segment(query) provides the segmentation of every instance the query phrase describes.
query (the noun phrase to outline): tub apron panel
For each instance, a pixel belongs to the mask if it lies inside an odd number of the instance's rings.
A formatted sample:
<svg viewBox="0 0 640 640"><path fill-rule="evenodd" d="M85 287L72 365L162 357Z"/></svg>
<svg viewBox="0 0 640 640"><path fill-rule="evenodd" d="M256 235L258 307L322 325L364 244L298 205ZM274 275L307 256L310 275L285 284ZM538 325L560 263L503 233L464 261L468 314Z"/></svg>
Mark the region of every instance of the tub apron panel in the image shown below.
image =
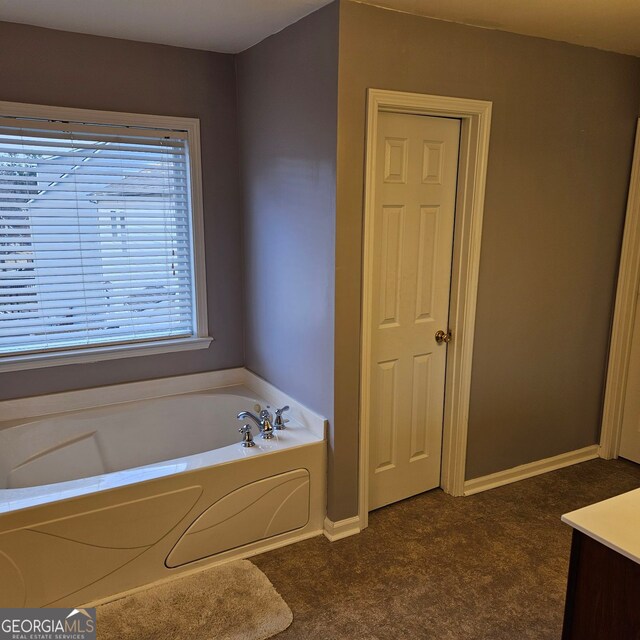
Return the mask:
<svg viewBox="0 0 640 640"><path fill-rule="evenodd" d="M310 478L307 469L299 469L257 481L241 487L224 496L201 514L180 539L166 560L166 566L173 568L263 539L304 527L309 519L310 493Z"/></svg>

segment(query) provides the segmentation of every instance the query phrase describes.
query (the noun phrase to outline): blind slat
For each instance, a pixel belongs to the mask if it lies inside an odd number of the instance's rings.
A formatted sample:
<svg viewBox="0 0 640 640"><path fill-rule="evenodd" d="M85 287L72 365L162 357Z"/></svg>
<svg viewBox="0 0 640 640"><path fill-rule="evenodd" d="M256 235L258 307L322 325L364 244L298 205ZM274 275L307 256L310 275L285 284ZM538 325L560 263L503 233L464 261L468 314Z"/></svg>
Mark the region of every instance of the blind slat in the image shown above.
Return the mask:
<svg viewBox="0 0 640 640"><path fill-rule="evenodd" d="M69 268L86 267L94 267L99 266L104 263L105 266L131 264L131 258L128 256L109 256L100 258L84 258L67 257L64 259ZM0 255L0 271L14 269L33 269L35 261L33 256L15 256L9 257ZM166 259L166 255L157 254L157 255L136 256L136 264L155 264ZM37 262L54 263L56 267L60 265L61 260L60 257L50 258L39 258ZM171 266L175 265L188 264L190 260L176 256L171 259Z"/></svg>
<svg viewBox="0 0 640 640"><path fill-rule="evenodd" d="M52 149L45 151L32 147L30 150L24 147L11 149L0 142L0 163L17 164L32 162L31 158L35 157L34 163L40 165L40 163L66 164L71 161L65 159L73 159L73 164L90 161L94 166L106 166L125 164L132 160L135 165L142 161L146 165L150 162L163 162L170 166L177 164L182 165L187 161L178 149L170 150L140 150L118 151L105 147L77 150L71 145L65 148Z"/></svg>
<svg viewBox="0 0 640 640"><path fill-rule="evenodd" d="M130 277L132 272L126 265L117 265L107 269L100 267L85 267L85 269L65 266L63 267L47 267L47 277L76 278L101 278L106 281L123 276ZM35 276L28 273L22 272L15 273L15 269L9 269L0 267L0 282L4 283L14 281L18 284L25 281L33 280ZM159 265L149 264L147 265L136 265L135 272L143 277L157 277L167 272L162 270L165 265ZM171 270L172 273L179 271L190 275L190 270L183 266L173 266Z"/></svg>
<svg viewBox="0 0 640 640"><path fill-rule="evenodd" d="M94 175L98 172L107 174L112 173L117 176L121 175L124 171L138 172L142 170L154 170L159 173L158 165L164 165L161 171L174 175L186 171L185 162L172 159L166 160L160 156L147 159L134 159L123 161L103 159L99 154L94 157L58 158L51 156L47 158L39 159L35 153L32 158L14 158L0 155L0 165L2 165L2 171L38 171L58 171L62 173L79 172L87 166L89 173L84 175Z"/></svg>
<svg viewBox="0 0 640 640"><path fill-rule="evenodd" d="M17 349L10 345L0 345L0 355L13 355L39 353L53 353L58 351L80 350L84 347L107 346L128 345L134 343L143 343L152 340L173 339L183 337L190 337L190 333L183 330L167 328L159 331L150 331L144 334L139 334L134 337L114 335L99 335L94 338L86 338L82 340L77 338L68 340L47 341L46 343L32 343Z"/></svg>
<svg viewBox="0 0 640 640"><path fill-rule="evenodd" d="M38 152L42 149L51 151L64 148L85 149L107 149L102 142L81 141L79 138L69 139L66 147L61 138L53 139L33 135L28 137L27 144L29 148ZM146 141L114 142L110 143L108 149L112 151L142 151L161 152L165 150L172 153L177 149L181 149L183 144L181 140L159 140L147 139ZM24 151L25 147L25 138L13 135L3 134L0 128L0 148L8 148L12 153Z"/></svg>
<svg viewBox="0 0 640 640"><path fill-rule="evenodd" d="M35 323L30 326L26 323L22 325L12 324L0 324L0 336L5 337L24 335L41 335L58 333L61 328L65 334L72 330L77 331L84 329L121 328L143 326L160 323L179 323L183 325L190 321L191 311L187 306L181 311L174 312L166 308L136 310L128 313L124 311L111 314L88 313L84 315L75 317L55 316L60 319L58 330L49 327L45 328ZM34 322L31 318L28 322Z"/></svg>
<svg viewBox="0 0 640 640"><path fill-rule="evenodd" d="M77 252L81 250L84 252L94 250L109 254L115 251L123 253L134 251L145 253L156 250L160 256L162 251L169 252L173 249L188 249L188 242L173 237L167 243L141 240L129 243L125 247L113 246L113 243L106 240L102 242L86 238L81 248L78 242L74 243L64 242L56 243L60 245L73 245L66 248L57 246L55 242L41 242L37 236L28 241L10 243L15 247L12 251L8 247L8 241L6 244L0 243L0 256L5 255L21 254L26 251L33 254L62 253L69 251ZM170 255L168 252L161 255Z"/></svg>
<svg viewBox="0 0 640 640"><path fill-rule="evenodd" d="M164 194L174 194L178 197L184 198L187 194L181 190L183 188L170 185L153 185L149 187L145 185L133 185L126 184L122 186L118 183L112 187L103 182L98 186L85 187L79 184L69 186L73 188L64 190L58 185L51 185L43 183L39 186L31 189L29 193L14 193L7 189L0 189L0 197L6 201L5 205L14 208L26 206L35 199L44 197L48 193L52 195L57 194L67 194L66 198L75 200L79 198L97 200L102 200L143 196L157 197L160 192Z"/></svg>
<svg viewBox="0 0 640 640"><path fill-rule="evenodd" d="M5 307L3 312L0 316L0 322L7 320L19 320L22 316L26 317L29 313L52 312L64 309L65 315L82 314L88 309L101 307L117 309L124 306L133 308L137 306L152 306L162 304L175 304L190 303L190 297L184 293L167 291L163 294L159 293L155 295L151 294L146 295L133 293L129 294L118 293L98 295L98 290L93 290L91 295L75 298L52 294L48 299L35 301L27 296L8 296L1 301Z"/></svg>
<svg viewBox="0 0 640 640"><path fill-rule="evenodd" d="M100 213L96 202L92 202L89 196L78 201L73 201L65 205L65 202L55 201L51 203L46 202L44 198L39 198L35 201L28 204L21 208L23 213L30 211L37 211L37 215L43 215L41 210L46 210L47 215L55 215L61 212L78 211L79 213L84 211ZM127 210L136 210L142 212L155 212L164 211L168 213L174 212L186 212L186 205L182 199L167 203L155 207L144 202L128 202L128 199L124 199ZM0 206L0 216L3 216L5 211L8 214L16 210L16 203L8 202L3 202ZM118 201L118 198L111 198L112 201ZM102 216L107 215L103 211Z"/></svg>
<svg viewBox="0 0 640 640"><path fill-rule="evenodd" d="M0 228L6 228L16 226L27 226L32 230L41 226L45 227L54 224L96 225L101 224L112 224L117 225L122 224L122 217L123 211L119 211L90 214L83 212L82 216L74 216L72 211L67 211L63 214L51 212L38 212L38 215L30 215L19 212L9 212L5 215L0 214ZM144 212L137 210L126 211L126 220L130 225L150 224L157 225L161 224L188 223L189 219L187 214L164 214L158 211Z"/></svg>
<svg viewBox="0 0 640 640"><path fill-rule="evenodd" d="M168 199L179 201L184 201L188 195L183 191L179 193L176 189L168 188L164 185L159 185L155 188L144 191L134 189L121 191L121 187L117 184L99 187L95 189L63 189L56 186L43 186L36 191L32 189L30 193L7 193L6 189L0 188L0 197L14 201L27 203L40 199L47 201L68 200L75 202L80 199L90 201L121 198L135 202L141 199L148 201L164 201ZM122 192L125 196L119 196Z"/></svg>
<svg viewBox="0 0 640 640"><path fill-rule="evenodd" d="M88 314L71 318L60 316L60 323L58 327L64 333L86 329L98 330L102 328L120 328L144 326L161 323L178 323L182 326L188 326L191 318L191 310L186 306L182 312L170 312L166 310L140 310L128 315L124 312L106 317L102 314ZM50 328L44 328L38 323L38 319L30 319L22 325L0 323L0 337L6 338L27 335L33 336L42 335L52 335L59 332Z"/></svg>
<svg viewBox="0 0 640 640"><path fill-rule="evenodd" d="M0 185L17 185L21 187L41 188L49 183L54 183L58 185L66 184L71 186L80 185L87 189L84 185L104 185L104 174L97 174L98 180L95 175L86 173L82 174L66 175L59 172L35 172L28 169L14 169L0 168ZM135 185L140 184L154 186L184 186L184 176L160 176L152 170L129 175L116 175L112 182L117 185Z"/></svg>
<svg viewBox="0 0 640 640"><path fill-rule="evenodd" d="M27 327L4 329L0 325L0 336L7 338L22 335L50 335L77 332L84 330L105 330L112 331L121 330L126 331L127 328L142 330L148 325L169 324L184 326L189 324L191 315L189 309L185 308L182 312L172 313L166 310L141 310L127 316L123 313L115 317L94 316L90 315L67 319L54 328L41 326L33 328Z"/></svg>
<svg viewBox="0 0 640 640"><path fill-rule="evenodd" d="M0 134L28 138L38 135L53 139L81 139L93 142L101 142L141 141L149 139L160 141L179 140L186 141L186 132L172 130L137 127L125 127L118 125L99 125L81 122L63 122L35 119L0 117Z"/></svg>
<svg viewBox="0 0 640 640"><path fill-rule="evenodd" d="M55 219L46 224L54 235L64 235L73 234L80 237L97 235L117 237L121 239L130 235L145 234L150 237L159 234L165 234L168 228L175 233L188 233L190 227L186 221L172 221L165 224L151 220L147 222L137 222L127 226L126 230L121 230L120 222L116 220L102 222L80 221L73 222L72 219ZM9 238L31 238L36 234L28 223L16 225L12 224L4 226L0 220L0 233Z"/></svg>
<svg viewBox="0 0 640 640"><path fill-rule="evenodd" d="M17 351L33 350L37 344L39 349L55 349L61 345L70 346L106 343L110 341L134 341L146 339L152 337L169 337L179 335L189 335L190 331L186 326L167 322L150 323L146 328L138 327L134 329L118 328L99 330L73 330L66 334L42 334L38 335L0 338L0 352L9 353ZM21 345L17 350L13 345L16 341L18 337Z"/></svg>

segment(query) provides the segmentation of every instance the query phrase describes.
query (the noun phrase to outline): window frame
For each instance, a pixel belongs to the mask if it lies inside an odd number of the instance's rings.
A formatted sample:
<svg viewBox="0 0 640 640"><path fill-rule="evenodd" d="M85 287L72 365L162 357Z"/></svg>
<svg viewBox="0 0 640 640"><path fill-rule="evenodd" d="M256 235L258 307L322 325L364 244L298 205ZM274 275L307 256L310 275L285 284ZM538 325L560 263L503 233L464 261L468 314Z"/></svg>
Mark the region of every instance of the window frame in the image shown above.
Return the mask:
<svg viewBox="0 0 640 640"><path fill-rule="evenodd" d="M189 172L192 240L193 251L192 260L195 311L194 315L195 335L182 338L167 338L91 346L87 347L81 346L66 349L28 353L0 355L0 373L5 372L79 363L95 362L135 356L141 356L208 348L214 338L209 335L208 323L203 211L200 130L200 121L196 118L115 112L0 101L0 117L9 118L60 121L64 123L90 124L178 131L186 133L189 155Z"/></svg>

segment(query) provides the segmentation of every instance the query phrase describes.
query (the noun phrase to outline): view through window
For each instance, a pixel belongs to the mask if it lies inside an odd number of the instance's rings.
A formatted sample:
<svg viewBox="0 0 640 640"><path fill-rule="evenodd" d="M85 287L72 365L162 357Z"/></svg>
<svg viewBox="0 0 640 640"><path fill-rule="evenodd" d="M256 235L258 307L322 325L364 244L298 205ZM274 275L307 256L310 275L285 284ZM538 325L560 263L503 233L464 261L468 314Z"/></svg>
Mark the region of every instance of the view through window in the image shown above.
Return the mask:
<svg viewBox="0 0 640 640"><path fill-rule="evenodd" d="M196 335L192 217L190 201L189 151L186 133L96 125L30 121L5 118L0 121L0 354L15 354Z"/></svg>

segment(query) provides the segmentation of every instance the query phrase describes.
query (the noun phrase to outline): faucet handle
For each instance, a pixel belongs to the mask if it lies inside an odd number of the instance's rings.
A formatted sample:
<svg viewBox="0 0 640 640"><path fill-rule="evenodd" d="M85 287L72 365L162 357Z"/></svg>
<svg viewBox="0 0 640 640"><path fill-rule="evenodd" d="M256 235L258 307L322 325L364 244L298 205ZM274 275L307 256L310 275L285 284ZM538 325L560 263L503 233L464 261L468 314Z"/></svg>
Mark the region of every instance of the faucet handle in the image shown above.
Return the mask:
<svg viewBox="0 0 640 640"><path fill-rule="evenodd" d="M274 429L279 430L285 429L285 425L289 420L282 418L283 413L290 410L290 407L287 405L281 408L275 410L275 414Z"/></svg>
<svg viewBox="0 0 640 640"><path fill-rule="evenodd" d="M255 442L253 441L253 437L251 431L251 425L245 424L237 430L242 434L243 434L243 438L240 446L247 447L251 447L255 446Z"/></svg>

